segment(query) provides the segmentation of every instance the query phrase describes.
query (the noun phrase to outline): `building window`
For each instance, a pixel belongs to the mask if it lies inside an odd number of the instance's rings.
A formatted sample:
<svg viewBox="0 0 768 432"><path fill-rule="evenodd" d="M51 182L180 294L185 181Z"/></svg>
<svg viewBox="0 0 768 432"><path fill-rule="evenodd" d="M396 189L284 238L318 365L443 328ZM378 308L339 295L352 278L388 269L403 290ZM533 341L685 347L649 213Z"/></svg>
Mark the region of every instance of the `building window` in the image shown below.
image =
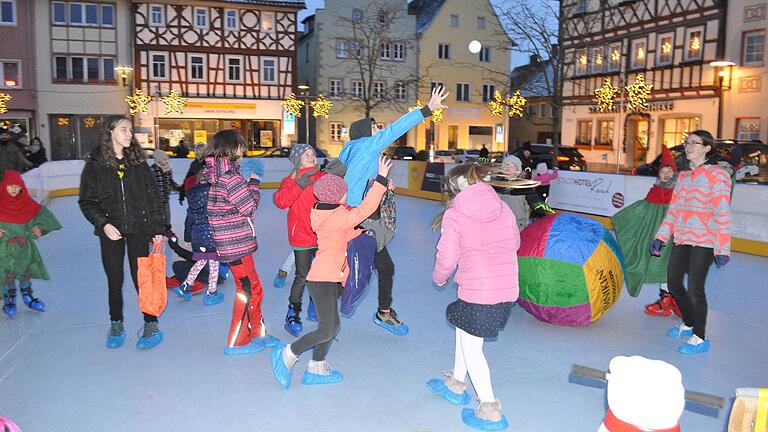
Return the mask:
<svg viewBox="0 0 768 432"><path fill-rule="evenodd" d="M18 88L22 87L20 71L21 70L19 61L3 61L0 79L0 88Z"/></svg>
<svg viewBox="0 0 768 432"><path fill-rule="evenodd" d="M195 80L200 81L205 80L205 56L201 55L190 55L189 61L190 67L190 80Z"/></svg>
<svg viewBox="0 0 768 432"><path fill-rule="evenodd" d="M632 41L632 54L631 65L632 69L644 69L646 65L646 56L647 52L646 47L646 43L645 39L640 39Z"/></svg>
<svg viewBox="0 0 768 432"><path fill-rule="evenodd" d="M380 58L383 59L390 59L391 57L391 47L389 43L381 43L380 46Z"/></svg>
<svg viewBox="0 0 768 432"><path fill-rule="evenodd" d="M403 61L404 60L405 52L405 45L402 43L394 43L393 45L392 43L393 51L393 60L399 61Z"/></svg>
<svg viewBox="0 0 768 432"><path fill-rule="evenodd" d="M69 5L69 23L73 25L82 25L84 21L83 14L83 4L71 3Z"/></svg>
<svg viewBox="0 0 768 432"><path fill-rule="evenodd" d="M574 15L579 14L583 14L587 12L587 0L579 0L574 12Z"/></svg>
<svg viewBox="0 0 768 432"><path fill-rule="evenodd" d="M587 69L588 63L588 55L587 51L577 51L575 74L578 75L584 75L587 73L588 67Z"/></svg>
<svg viewBox="0 0 768 432"><path fill-rule="evenodd" d="M757 31L752 31L743 33L742 46L742 65L747 66L758 66L762 65L764 61L765 45L765 30L761 30Z"/></svg>
<svg viewBox="0 0 768 432"><path fill-rule="evenodd" d="M341 97L342 89L342 80L336 79L332 79L331 78L329 87L330 89L329 93L329 97L334 98L339 98Z"/></svg>
<svg viewBox="0 0 768 432"><path fill-rule="evenodd" d="M480 62L491 62L491 49L488 47L482 47L479 53L479 58Z"/></svg>
<svg viewBox="0 0 768 432"><path fill-rule="evenodd" d="M62 2L52 2L52 20L53 24L67 24L66 15L66 4Z"/></svg>
<svg viewBox="0 0 768 432"><path fill-rule="evenodd" d="M208 29L208 10L205 8L194 8L195 24L195 28L202 29Z"/></svg>
<svg viewBox="0 0 768 432"><path fill-rule="evenodd" d="M225 30L238 30L238 12L235 10L226 10L225 15Z"/></svg>
<svg viewBox="0 0 768 432"><path fill-rule="evenodd" d="M672 64L674 55L674 33L667 33L659 36L657 40L656 53L656 65L661 66Z"/></svg>
<svg viewBox="0 0 768 432"><path fill-rule="evenodd" d="M546 105L545 103L541 103L540 105L539 103L539 117L542 118L542 119L546 117Z"/></svg>
<svg viewBox="0 0 768 432"><path fill-rule="evenodd" d="M477 29L485 29L486 27L486 22L485 17L477 17Z"/></svg>
<svg viewBox="0 0 768 432"><path fill-rule="evenodd" d="M470 83L457 83L456 88L456 101L466 102L470 102Z"/></svg>
<svg viewBox="0 0 768 432"><path fill-rule="evenodd" d="M68 77L67 57L56 56L54 59L54 81L67 81Z"/></svg>
<svg viewBox="0 0 768 432"><path fill-rule="evenodd" d="M436 87L440 87L444 89L446 88L444 82L430 82L430 92L434 90Z"/></svg>
<svg viewBox="0 0 768 432"><path fill-rule="evenodd" d="M163 6L157 5L150 5L150 25L155 26L165 26L165 19Z"/></svg>
<svg viewBox="0 0 768 432"><path fill-rule="evenodd" d="M167 71L168 61L168 55L164 53L150 53L151 65L151 70L150 79L166 79L168 75Z"/></svg>
<svg viewBox="0 0 768 432"><path fill-rule="evenodd" d="M115 82L115 58L103 58L103 80L106 82Z"/></svg>
<svg viewBox="0 0 768 432"><path fill-rule="evenodd" d="M700 129L700 117L680 117L676 118L671 118L663 119L663 127L662 144L668 147L673 147L683 143L687 137L689 132Z"/></svg>
<svg viewBox="0 0 768 432"><path fill-rule="evenodd" d="M84 4L85 12L85 25L90 26L98 26L99 22L98 15L98 5L94 4Z"/></svg>
<svg viewBox="0 0 768 432"><path fill-rule="evenodd" d="M760 118L738 118L736 128L736 138L740 140L760 140Z"/></svg>
<svg viewBox="0 0 768 432"><path fill-rule="evenodd" d="M342 124L337 122L331 122L330 125L330 138L331 142L341 142L342 138Z"/></svg>
<svg viewBox="0 0 768 432"><path fill-rule="evenodd" d="M54 82L65 82L82 83L84 82L96 84L105 83L115 83L115 57L87 57L89 58L77 57L55 56L53 64L53 76Z"/></svg>
<svg viewBox="0 0 768 432"><path fill-rule="evenodd" d="M379 12L377 16L378 22L381 25L386 25L388 22L387 14L384 12Z"/></svg>
<svg viewBox="0 0 768 432"><path fill-rule="evenodd" d="M353 57L356 58L360 57L362 54L362 45L358 42L354 41L352 42L351 43L351 48Z"/></svg>
<svg viewBox="0 0 768 432"><path fill-rule="evenodd" d="M227 82L242 82L242 57L231 57L227 56Z"/></svg>
<svg viewBox="0 0 768 432"><path fill-rule="evenodd" d="M495 90L495 86L493 85L484 84L482 87L482 101L485 102L489 102L489 101L494 99Z"/></svg>
<svg viewBox="0 0 768 432"><path fill-rule="evenodd" d="M375 99L379 99L380 100L384 98L385 88L385 82L381 81L375 81L373 84L373 95Z"/></svg>
<svg viewBox="0 0 768 432"><path fill-rule="evenodd" d="M592 120L581 120L577 122L577 128L576 145L582 145L591 146L592 138Z"/></svg>
<svg viewBox="0 0 768 432"><path fill-rule="evenodd" d="M613 146L614 126L614 120L597 120L597 133L595 141L595 145Z"/></svg>
<svg viewBox="0 0 768 432"><path fill-rule="evenodd" d="M353 97L358 98L363 98L363 82L359 80L353 80L352 83L352 91Z"/></svg>
<svg viewBox="0 0 768 432"><path fill-rule="evenodd" d="M450 59L450 44L444 44L442 43L438 45L438 58L441 59Z"/></svg>
<svg viewBox="0 0 768 432"><path fill-rule="evenodd" d="M114 6L112 5L105 4L101 6L101 25L105 27L114 27Z"/></svg>
<svg viewBox="0 0 768 432"><path fill-rule="evenodd" d="M336 42L336 57L339 58L348 58L348 41L343 39L337 39Z"/></svg>
<svg viewBox="0 0 768 432"><path fill-rule="evenodd" d="M0 25L16 25L16 0L2 0L0 3Z"/></svg>
<svg viewBox="0 0 768 432"><path fill-rule="evenodd" d="M686 33L685 48L685 61L701 60L703 56L704 42L704 30L703 26L687 29Z"/></svg>
<svg viewBox="0 0 768 432"><path fill-rule="evenodd" d="M261 83L269 83L276 84L277 82L276 76L277 62L276 58L261 58Z"/></svg>
<svg viewBox="0 0 768 432"><path fill-rule="evenodd" d="M405 101L407 97L407 94L405 84L402 82L397 82L395 86L394 93L395 91L395 99L399 101Z"/></svg>
<svg viewBox="0 0 768 432"><path fill-rule="evenodd" d="M88 82L99 82L99 73L101 62L99 58L87 58L86 64L87 66L87 78L86 78Z"/></svg>
<svg viewBox="0 0 768 432"><path fill-rule="evenodd" d="M362 22L363 16L363 11L359 9L354 9L351 16L353 21L353 22L358 23Z"/></svg>
<svg viewBox="0 0 768 432"><path fill-rule="evenodd" d="M451 16L450 14L450 26L453 27L459 27L460 23L460 20L459 15L452 14Z"/></svg>
<svg viewBox="0 0 768 432"><path fill-rule="evenodd" d="M602 73L604 69L604 62L605 64L604 57L603 48L602 47L598 48L591 49L591 64L590 68L592 73L596 74L597 73Z"/></svg>
<svg viewBox="0 0 768 432"><path fill-rule="evenodd" d="M608 72L615 72L620 70L621 64L621 43L618 43L609 45Z"/></svg>
<svg viewBox="0 0 768 432"><path fill-rule="evenodd" d="M275 16L274 12L261 12L261 30L265 32L273 33L275 30Z"/></svg>

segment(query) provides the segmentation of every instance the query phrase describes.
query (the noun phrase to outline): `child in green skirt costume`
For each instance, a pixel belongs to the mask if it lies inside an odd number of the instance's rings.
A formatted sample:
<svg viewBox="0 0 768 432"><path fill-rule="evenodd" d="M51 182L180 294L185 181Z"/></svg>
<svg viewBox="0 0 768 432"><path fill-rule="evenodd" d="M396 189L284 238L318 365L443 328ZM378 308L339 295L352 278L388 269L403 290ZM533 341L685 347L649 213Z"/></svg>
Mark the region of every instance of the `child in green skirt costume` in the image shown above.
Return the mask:
<svg viewBox="0 0 768 432"><path fill-rule="evenodd" d="M32 294L31 279L49 280L49 276L38 249L35 244L36 239L52 231L61 229L61 225L51 212L31 198L20 173L16 171L8 170L1 173L0 190L0 275L4 280L4 301L3 312L11 318L16 314L16 297L17 291L16 280L18 279L23 301L29 309L43 312L46 305Z"/></svg>

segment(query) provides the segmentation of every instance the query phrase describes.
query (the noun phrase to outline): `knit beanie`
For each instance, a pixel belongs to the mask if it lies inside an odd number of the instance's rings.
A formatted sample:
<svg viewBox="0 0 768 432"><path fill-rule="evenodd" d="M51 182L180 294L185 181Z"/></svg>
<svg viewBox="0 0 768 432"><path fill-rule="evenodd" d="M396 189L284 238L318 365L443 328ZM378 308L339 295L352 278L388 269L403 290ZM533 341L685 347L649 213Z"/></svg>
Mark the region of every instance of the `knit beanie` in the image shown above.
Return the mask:
<svg viewBox="0 0 768 432"><path fill-rule="evenodd" d="M300 159L306 151L311 150L311 147L307 144L300 143L302 144L297 144L292 147L289 156L289 160L295 165L297 165Z"/></svg>
<svg viewBox="0 0 768 432"><path fill-rule="evenodd" d="M314 183L313 191L319 202L323 203L334 204L338 203L343 198L347 191L347 187L343 178L333 174L326 174Z"/></svg>
<svg viewBox="0 0 768 432"><path fill-rule="evenodd" d="M351 141L359 138L372 136L372 132L371 128L373 123L373 118L364 118L351 123L349 135Z"/></svg>
<svg viewBox="0 0 768 432"><path fill-rule="evenodd" d="M515 166L517 170L518 174L518 175L522 173L523 169L521 160L516 156L512 155L507 155L509 156L504 157L502 161L503 164L510 164Z"/></svg>

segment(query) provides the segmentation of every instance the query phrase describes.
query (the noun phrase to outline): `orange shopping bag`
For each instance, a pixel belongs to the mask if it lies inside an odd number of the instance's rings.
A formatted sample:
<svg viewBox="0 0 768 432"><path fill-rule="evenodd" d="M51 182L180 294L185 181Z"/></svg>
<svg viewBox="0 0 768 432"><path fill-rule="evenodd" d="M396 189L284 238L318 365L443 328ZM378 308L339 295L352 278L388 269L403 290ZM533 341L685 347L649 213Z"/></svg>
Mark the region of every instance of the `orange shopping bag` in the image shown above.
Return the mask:
<svg viewBox="0 0 768 432"><path fill-rule="evenodd" d="M138 295L139 306L142 312L155 316L159 316L166 307L167 299L167 290L165 281L166 263L166 258L164 252L164 244L162 241L153 243L153 249L148 257L138 257L138 274L139 296Z"/></svg>

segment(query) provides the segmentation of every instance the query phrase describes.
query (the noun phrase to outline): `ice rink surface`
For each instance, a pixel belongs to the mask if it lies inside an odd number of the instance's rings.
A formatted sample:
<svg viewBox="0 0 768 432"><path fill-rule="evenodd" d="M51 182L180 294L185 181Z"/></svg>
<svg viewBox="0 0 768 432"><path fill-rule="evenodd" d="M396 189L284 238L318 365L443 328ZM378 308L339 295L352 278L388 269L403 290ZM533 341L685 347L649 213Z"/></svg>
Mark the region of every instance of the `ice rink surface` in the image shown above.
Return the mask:
<svg viewBox="0 0 768 432"><path fill-rule="evenodd" d="M376 307L375 282L352 318L342 318L342 328L327 360L345 376L342 384L327 386L304 386L299 381L311 354L304 353L295 368L291 387L284 391L271 376L268 350L252 356L230 358L222 355L231 316L234 286L231 277L222 287L226 297L223 304L205 307L199 294L187 303L170 294L167 308L159 320L166 340L153 350L139 352L134 346L142 324L126 263L125 310L127 339L124 347L112 351L104 347L109 324L106 283L93 230L77 208L77 197L55 198L49 205L65 228L38 241L53 280L33 282L35 293L48 305L45 313L30 312L22 303L14 320L0 314L0 414L17 422L25 432L50 431L343 431L466 431L460 417L461 409L429 393L424 382L453 367L454 330L445 320L445 306L456 298L455 287L436 289L430 280L438 234L428 230L431 220L441 207L437 202L398 196L398 233L389 248L396 267L393 305L411 330L405 338L392 335L370 322ZM574 363L605 370L615 355L640 355L669 362L681 370L685 388L728 398L730 404L715 418L685 410L681 422L683 431L724 431L735 387L768 387L768 258L735 253L726 268L710 271L707 287L710 308L707 333L713 344L708 353L690 357L675 352L680 343L665 336L676 319L645 316L643 306L657 298L657 287L648 284L636 299L623 292L616 306L594 325L578 328L561 327L539 322L519 307L514 308L509 322L497 340L485 343L496 397L501 400L512 431L597 431L606 407L605 390L569 383L569 369ZM292 274L285 288L274 288L271 281L287 253L286 214L272 204L273 191L265 190L255 219L260 247L254 258L264 286L263 312L270 333L289 344L294 338L282 329ZM174 194L171 198L174 230L182 235L184 211ZM175 255L168 249L168 269ZM316 324L304 320L306 329Z"/></svg>

